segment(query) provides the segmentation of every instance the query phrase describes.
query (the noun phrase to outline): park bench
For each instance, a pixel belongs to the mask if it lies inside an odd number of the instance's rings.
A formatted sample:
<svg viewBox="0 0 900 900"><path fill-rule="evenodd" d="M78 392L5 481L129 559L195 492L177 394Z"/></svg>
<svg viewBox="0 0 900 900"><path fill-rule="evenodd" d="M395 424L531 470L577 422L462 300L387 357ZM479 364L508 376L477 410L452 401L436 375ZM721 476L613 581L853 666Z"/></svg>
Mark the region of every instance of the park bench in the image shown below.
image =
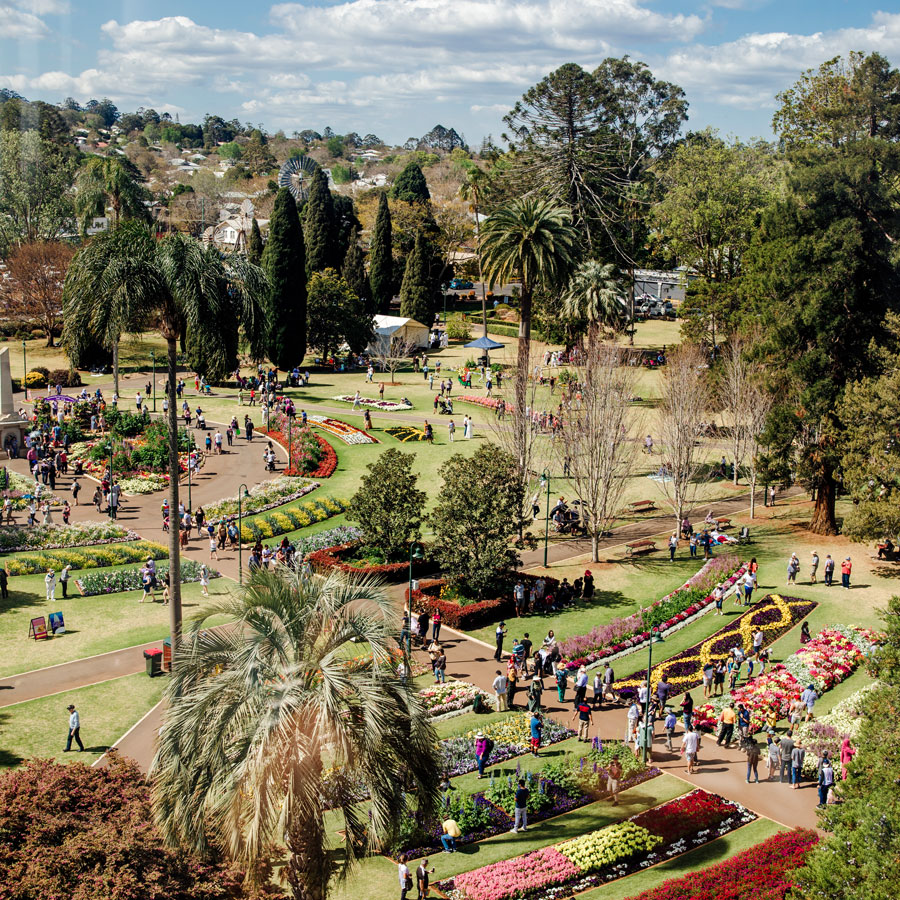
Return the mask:
<svg viewBox="0 0 900 900"><path fill-rule="evenodd" d="M651 500L643 500L630 503L627 507L627 511L634 513L651 511L657 509L655 503Z"/></svg>
<svg viewBox="0 0 900 900"><path fill-rule="evenodd" d="M719 531L729 528L731 526L731 522L730 518L724 517L726 518L716 518L716 524Z"/></svg>
<svg viewBox="0 0 900 900"><path fill-rule="evenodd" d="M626 544L626 549L627 555L631 556L643 553L654 552L657 548L654 541L650 539L643 539Z"/></svg>

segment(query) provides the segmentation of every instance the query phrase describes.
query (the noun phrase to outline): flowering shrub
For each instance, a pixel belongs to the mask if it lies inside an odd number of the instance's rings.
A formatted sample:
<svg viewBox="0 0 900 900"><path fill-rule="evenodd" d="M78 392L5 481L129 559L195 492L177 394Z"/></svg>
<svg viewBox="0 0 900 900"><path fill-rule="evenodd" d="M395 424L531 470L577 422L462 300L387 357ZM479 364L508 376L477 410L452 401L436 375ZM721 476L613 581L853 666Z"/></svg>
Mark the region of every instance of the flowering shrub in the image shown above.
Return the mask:
<svg viewBox="0 0 900 900"><path fill-rule="evenodd" d="M308 561L316 572L326 572L333 569L348 573L377 575L387 577L401 576L405 578L411 569L408 561L359 564L345 563L344 559L352 556L361 548L361 542L357 540L341 545L322 548L309 554ZM425 559L411 561L413 574L433 569L433 563Z"/></svg>
<svg viewBox="0 0 900 900"><path fill-rule="evenodd" d="M419 691L419 698L423 703L428 715L435 716L448 712L459 710L472 705L476 695L485 696L485 692L473 684L463 681L449 681L442 684L437 684Z"/></svg>
<svg viewBox="0 0 900 900"><path fill-rule="evenodd" d="M396 402L364 397L360 397L358 401L359 405L383 411L400 411L412 409L412 405L408 403ZM356 398L352 395L336 395L332 399L342 402L354 404Z"/></svg>
<svg viewBox="0 0 900 900"><path fill-rule="evenodd" d="M88 521L77 524L36 526L28 528L13 526L0 526L0 552L6 553L37 549L53 549L138 540L140 536L131 530L112 522L95 522Z"/></svg>
<svg viewBox="0 0 900 900"><path fill-rule="evenodd" d="M344 511L349 505L348 501L331 497L325 497L312 501L308 501L293 507L276 509L242 521L240 536L242 541L248 543L273 537L308 526L316 522L323 521Z"/></svg>
<svg viewBox="0 0 900 900"><path fill-rule="evenodd" d="M733 815L736 809L735 804L717 795L701 790L697 790L673 800L661 807L648 810L635 816L632 821L664 839L668 843L673 843L697 832L702 832L716 827Z"/></svg>
<svg viewBox="0 0 900 900"><path fill-rule="evenodd" d="M651 674L651 691L655 693L657 684L664 674L677 694L701 684L703 667L708 663L727 659L730 649L740 646L747 650L752 646L752 634L759 628L764 634L763 646L768 646L816 608L816 602L770 594L753 607L705 640L653 667ZM616 682L614 688L623 699L630 699L637 694L638 687L646 682L647 671L643 670L628 678Z"/></svg>
<svg viewBox="0 0 900 900"><path fill-rule="evenodd" d="M858 666L864 653L851 637L836 628L827 628L822 631L785 661L785 666L798 681L804 684L813 683L819 693L828 690L848 676Z"/></svg>
<svg viewBox="0 0 900 900"><path fill-rule="evenodd" d="M309 494L319 486L318 482L310 481L303 483L294 478L280 476L256 485L249 490L249 497L241 498L241 513L245 516L256 514L276 507ZM220 519L236 515L238 511L238 496L222 499L204 508L207 521L216 522Z"/></svg>
<svg viewBox="0 0 900 900"><path fill-rule="evenodd" d="M667 881L656 887L630 898L630 900L723 900L727 898L758 898L762 900L784 900L790 891L796 871L803 866L806 855L814 848L819 838L813 830L798 829L793 831L778 833L749 849L713 866Z"/></svg>
<svg viewBox="0 0 900 900"><path fill-rule="evenodd" d="M578 866L583 873L594 872L613 865L620 860L642 852L650 851L661 843L663 839L631 821L624 821L558 845L556 849Z"/></svg>
<svg viewBox="0 0 900 900"><path fill-rule="evenodd" d="M159 543L141 540L107 545L102 547L89 547L77 549L62 549L54 551L42 551L31 555L8 558L3 560L11 575L43 574L50 568L58 571L68 564L75 570L98 568L145 561L149 556L156 560L168 557L168 549Z"/></svg>
<svg viewBox="0 0 900 900"><path fill-rule="evenodd" d="M84 596L124 592L141 589L142 585L142 577L141 570L136 568L84 574L75 582ZM199 582L201 564L191 559L181 559L181 583ZM170 568L166 564L157 567L157 577L161 585ZM219 578L221 573L207 565L207 570L210 578Z"/></svg>

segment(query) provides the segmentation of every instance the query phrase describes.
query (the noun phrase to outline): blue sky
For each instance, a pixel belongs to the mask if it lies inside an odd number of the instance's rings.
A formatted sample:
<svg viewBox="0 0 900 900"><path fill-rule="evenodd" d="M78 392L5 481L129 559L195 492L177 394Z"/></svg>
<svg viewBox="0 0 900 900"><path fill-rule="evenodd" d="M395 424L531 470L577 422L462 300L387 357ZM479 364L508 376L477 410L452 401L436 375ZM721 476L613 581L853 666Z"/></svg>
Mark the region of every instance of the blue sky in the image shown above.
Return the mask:
<svg viewBox="0 0 900 900"><path fill-rule="evenodd" d="M712 125L740 137L769 137L775 93L791 84L803 70L849 50L878 51L900 64L900 13L866 0L573 0L331 0L269 3L228 0L0 0L0 87L10 87L30 98L57 102L70 95L81 101L109 95L124 112L146 105L197 122L208 111L290 132L307 128L375 133L392 143L423 133L437 123L455 127L474 146L486 135L502 133L502 117L524 90L562 63L572 61L591 69L606 56L628 54L649 64L655 73L684 86L690 103L690 128Z"/></svg>

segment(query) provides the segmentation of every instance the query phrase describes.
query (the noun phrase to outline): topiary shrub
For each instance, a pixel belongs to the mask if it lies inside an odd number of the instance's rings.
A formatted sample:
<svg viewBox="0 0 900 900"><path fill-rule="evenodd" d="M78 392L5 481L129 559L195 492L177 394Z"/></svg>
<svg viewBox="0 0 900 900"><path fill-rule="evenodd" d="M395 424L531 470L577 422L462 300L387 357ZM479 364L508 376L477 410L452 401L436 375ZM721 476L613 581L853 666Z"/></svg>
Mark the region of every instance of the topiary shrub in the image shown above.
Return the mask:
<svg viewBox="0 0 900 900"><path fill-rule="evenodd" d="M51 385L60 385L66 387L72 387L81 386L83 383L79 372L74 369L57 369L49 371L48 382Z"/></svg>

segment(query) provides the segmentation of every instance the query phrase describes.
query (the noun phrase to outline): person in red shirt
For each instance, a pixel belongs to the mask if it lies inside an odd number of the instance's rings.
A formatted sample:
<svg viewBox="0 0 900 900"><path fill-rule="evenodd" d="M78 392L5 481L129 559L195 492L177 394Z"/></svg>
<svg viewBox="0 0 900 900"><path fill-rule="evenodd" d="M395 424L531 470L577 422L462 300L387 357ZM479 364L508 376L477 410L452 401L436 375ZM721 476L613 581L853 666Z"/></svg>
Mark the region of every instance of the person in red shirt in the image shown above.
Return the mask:
<svg viewBox="0 0 900 900"><path fill-rule="evenodd" d="M843 560L841 567L842 577L842 586L846 589L850 589L850 577L852 569L851 557L848 557Z"/></svg>

